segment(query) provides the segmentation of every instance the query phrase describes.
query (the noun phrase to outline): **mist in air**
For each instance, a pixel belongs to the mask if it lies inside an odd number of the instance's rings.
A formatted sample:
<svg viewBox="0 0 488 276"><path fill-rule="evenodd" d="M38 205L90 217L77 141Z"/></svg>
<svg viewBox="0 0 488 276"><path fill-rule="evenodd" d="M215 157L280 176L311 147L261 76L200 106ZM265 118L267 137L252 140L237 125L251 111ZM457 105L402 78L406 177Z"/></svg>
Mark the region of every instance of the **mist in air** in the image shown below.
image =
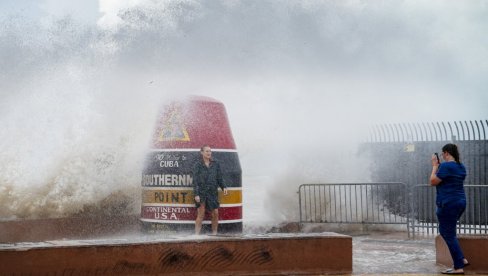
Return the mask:
<svg viewBox="0 0 488 276"><path fill-rule="evenodd" d="M213 97L225 104L243 168L244 223L297 220L297 188L302 183L363 182L369 180L369 160L357 154L361 142L367 140L369 127L375 124L388 123L487 119L488 100L488 36L488 3L481 1L458 2L430 1L170 1L142 0L117 5L116 1L24 1L2 1L0 8L0 214L1 220L63 217L95 212L138 214L140 207L140 183L144 156L147 150L160 106L174 98L192 94Z"/></svg>

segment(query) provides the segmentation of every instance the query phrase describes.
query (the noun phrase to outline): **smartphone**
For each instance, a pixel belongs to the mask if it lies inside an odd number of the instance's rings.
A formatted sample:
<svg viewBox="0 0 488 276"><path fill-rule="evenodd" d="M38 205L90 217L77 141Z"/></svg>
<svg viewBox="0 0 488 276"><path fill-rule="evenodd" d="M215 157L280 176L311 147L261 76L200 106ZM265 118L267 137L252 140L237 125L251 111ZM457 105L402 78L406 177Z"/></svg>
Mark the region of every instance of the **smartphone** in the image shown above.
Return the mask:
<svg viewBox="0 0 488 276"><path fill-rule="evenodd" d="M434 153L436 157L439 164L440 164L440 159L438 153L436 153L438 152Z"/></svg>

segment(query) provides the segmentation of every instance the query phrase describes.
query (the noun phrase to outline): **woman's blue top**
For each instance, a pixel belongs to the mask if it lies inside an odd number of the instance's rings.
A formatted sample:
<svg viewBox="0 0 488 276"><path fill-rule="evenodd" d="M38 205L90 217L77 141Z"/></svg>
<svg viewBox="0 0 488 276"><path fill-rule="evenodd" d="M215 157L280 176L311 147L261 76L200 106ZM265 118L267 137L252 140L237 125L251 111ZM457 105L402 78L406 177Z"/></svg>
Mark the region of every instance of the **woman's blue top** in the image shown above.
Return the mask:
<svg viewBox="0 0 488 276"><path fill-rule="evenodd" d="M436 202L438 205L450 200L455 199L465 199L465 193L463 183L466 177L466 170L465 166L461 163L453 162L444 162L440 164L440 165L436 174L437 177L442 180L436 187L436 195L437 193Z"/></svg>

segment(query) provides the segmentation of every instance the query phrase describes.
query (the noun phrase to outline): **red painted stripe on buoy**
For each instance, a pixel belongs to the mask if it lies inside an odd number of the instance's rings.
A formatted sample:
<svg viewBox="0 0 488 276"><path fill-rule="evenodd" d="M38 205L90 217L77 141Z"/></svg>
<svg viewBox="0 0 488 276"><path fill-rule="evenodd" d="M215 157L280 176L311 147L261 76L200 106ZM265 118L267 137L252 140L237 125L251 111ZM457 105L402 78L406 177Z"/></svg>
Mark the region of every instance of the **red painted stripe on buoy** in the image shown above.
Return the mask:
<svg viewBox="0 0 488 276"><path fill-rule="evenodd" d="M178 221L192 221L192 222L196 219L196 215L197 211L195 207L183 207L167 206L161 205L163 206L142 206L142 219L156 220L163 222L172 223ZM226 207L221 206L219 209L219 221L231 220L235 220L242 219L242 206L238 206ZM211 218L210 213L206 211L205 220L210 220Z"/></svg>
<svg viewBox="0 0 488 276"><path fill-rule="evenodd" d="M210 98L204 97L191 97L188 101L177 103L173 103L165 108L157 126L153 141L153 147L156 149L174 149L199 148L205 144L209 144L212 148L219 149L236 149L235 143L232 134L225 108L222 103Z"/></svg>

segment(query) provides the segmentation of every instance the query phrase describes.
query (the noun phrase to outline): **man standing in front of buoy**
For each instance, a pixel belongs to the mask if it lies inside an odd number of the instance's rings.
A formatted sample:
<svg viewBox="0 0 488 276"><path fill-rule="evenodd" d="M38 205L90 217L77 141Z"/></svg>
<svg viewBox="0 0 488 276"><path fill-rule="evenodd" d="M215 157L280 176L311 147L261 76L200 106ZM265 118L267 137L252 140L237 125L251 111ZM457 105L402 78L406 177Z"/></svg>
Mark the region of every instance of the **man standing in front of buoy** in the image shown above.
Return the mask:
<svg viewBox="0 0 488 276"><path fill-rule="evenodd" d="M223 182L222 173L219 162L211 158L212 152L210 146L205 145L201 147L200 152L202 156L195 164L192 172L195 200L197 211L197 217L195 223L195 234L200 234L205 213L205 210L209 210L211 214L212 234L216 236L218 228L218 209L220 205L218 199L218 188L220 187L223 191L224 195L227 195L227 189Z"/></svg>

